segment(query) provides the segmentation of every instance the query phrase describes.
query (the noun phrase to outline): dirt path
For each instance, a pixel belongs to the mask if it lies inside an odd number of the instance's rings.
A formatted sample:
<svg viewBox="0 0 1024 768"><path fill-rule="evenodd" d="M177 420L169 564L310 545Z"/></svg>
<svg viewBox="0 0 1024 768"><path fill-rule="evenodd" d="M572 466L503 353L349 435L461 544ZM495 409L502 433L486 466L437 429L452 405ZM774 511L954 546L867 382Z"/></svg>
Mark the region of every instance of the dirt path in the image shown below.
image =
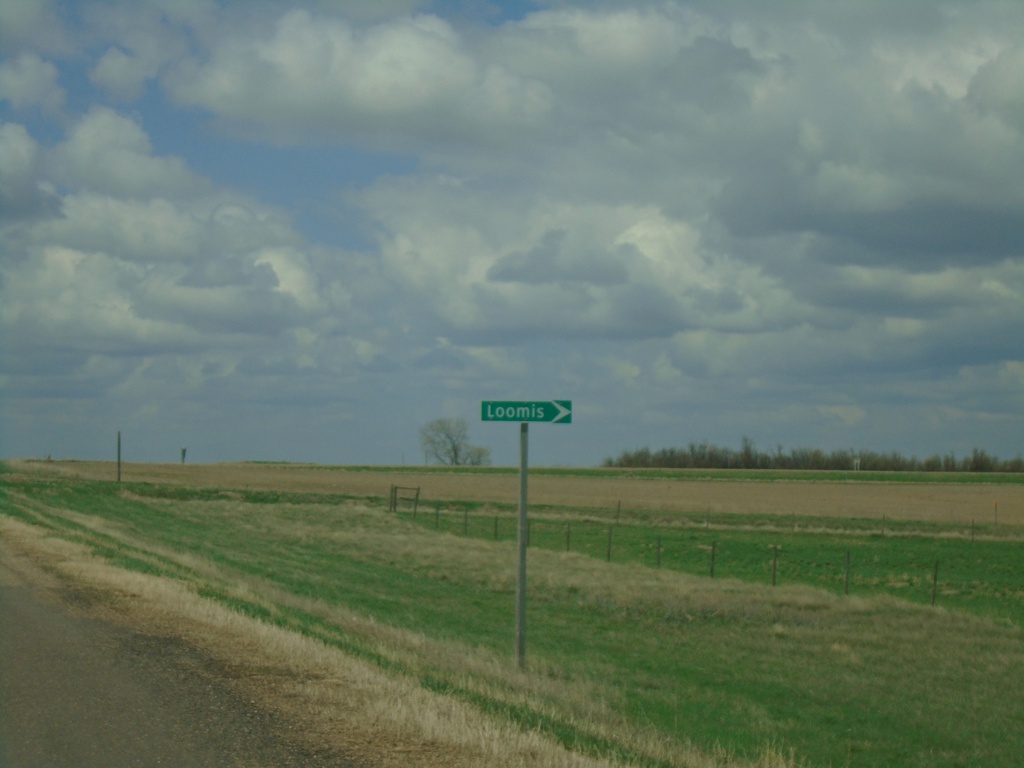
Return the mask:
<svg viewBox="0 0 1024 768"><path fill-rule="evenodd" d="M300 768L343 765L330 755L317 755L288 741L286 724L226 686L218 664L178 639L142 633L90 617L88 597L65 588L0 541L0 765L4 768L63 768L174 766L178 768L221 766L296 766Z"/></svg>

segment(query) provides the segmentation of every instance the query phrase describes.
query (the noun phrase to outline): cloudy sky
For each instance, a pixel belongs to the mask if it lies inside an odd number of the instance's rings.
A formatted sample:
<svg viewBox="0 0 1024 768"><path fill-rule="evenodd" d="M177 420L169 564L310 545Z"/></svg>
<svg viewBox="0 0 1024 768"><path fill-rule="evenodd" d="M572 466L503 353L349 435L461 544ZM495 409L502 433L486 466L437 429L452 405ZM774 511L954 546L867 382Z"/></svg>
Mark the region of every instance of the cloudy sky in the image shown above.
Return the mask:
<svg viewBox="0 0 1024 768"><path fill-rule="evenodd" d="M113 459L119 429L127 460L200 462L250 459L353 463L422 463L418 428L436 417L463 417L498 465L518 461L516 425L480 423L481 400L572 399L573 424L531 429L531 464L593 465L626 449L711 442L736 448L746 435L760 447L891 450L921 456L982 448L1005 459L1024 451L1024 7L1020 0L584 2L580 0L112 1L3 0L0 23L0 455Z"/></svg>

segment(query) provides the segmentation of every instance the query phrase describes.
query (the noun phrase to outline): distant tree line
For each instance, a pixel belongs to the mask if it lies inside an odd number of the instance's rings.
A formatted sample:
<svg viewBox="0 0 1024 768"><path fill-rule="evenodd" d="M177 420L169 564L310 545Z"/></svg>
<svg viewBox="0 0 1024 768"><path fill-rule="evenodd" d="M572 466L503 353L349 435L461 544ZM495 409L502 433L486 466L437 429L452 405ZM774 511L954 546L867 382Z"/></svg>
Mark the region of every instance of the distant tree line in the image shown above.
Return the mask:
<svg viewBox="0 0 1024 768"><path fill-rule="evenodd" d="M905 456L897 452L882 453L866 450L836 450L828 452L819 449L793 448L785 451L780 444L772 452L759 451L751 439L744 436L739 450L719 446L703 441L699 443L692 442L685 448L665 448L655 451L645 447L632 451L624 451L616 458L605 459L603 466L610 467L718 469L722 468L828 470L957 472L1024 472L1024 458L1019 454L1015 459L1001 460L982 449L975 448L968 456L958 458L952 453L943 455L935 454L924 459Z"/></svg>

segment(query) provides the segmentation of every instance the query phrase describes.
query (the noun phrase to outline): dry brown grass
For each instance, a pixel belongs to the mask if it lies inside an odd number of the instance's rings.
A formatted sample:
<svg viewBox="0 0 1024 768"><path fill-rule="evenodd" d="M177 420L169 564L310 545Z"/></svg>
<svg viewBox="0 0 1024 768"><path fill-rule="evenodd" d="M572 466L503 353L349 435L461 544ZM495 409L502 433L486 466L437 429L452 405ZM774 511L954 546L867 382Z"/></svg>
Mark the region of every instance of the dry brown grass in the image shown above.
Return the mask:
<svg viewBox="0 0 1024 768"><path fill-rule="evenodd" d="M63 581L100 598L94 610L107 619L182 638L220 662L228 672L226 679L249 697L294 722L297 738L321 749L326 747L368 766L523 766L591 768L620 764L571 753L537 732L525 732L482 714L463 702L423 690L412 678L391 674L313 639L250 619L202 597L180 582L115 568L91 556L83 546L47 536L35 527L0 516L0 554L9 563L13 552L44 567L51 588ZM352 615L340 623L357 635L376 637L378 646L411 663L424 656L443 667L459 668L467 686L519 690L521 697L558 699L546 686L565 686L565 681L553 682L540 669L527 681L507 663L471 649L433 641L411 633L373 624L372 620ZM792 762L769 748L759 761L734 761L722 753L708 753L678 742L630 734L645 753L674 765L707 768L735 765L756 768L787 768ZM552 578L547 568L570 566L570 582L598 594L614 589L614 579L600 578L584 560L545 555L535 559L539 578ZM262 598L280 599L285 596L265 594L265 585L250 583L236 586ZM580 689L572 696L600 708L593 691ZM490 553L483 544L478 567L485 574ZM418 549L425 566L442 554ZM622 738L615 725L605 727L608 737ZM108 527L105 532L124 535Z"/></svg>
<svg viewBox="0 0 1024 768"><path fill-rule="evenodd" d="M614 764L573 755L537 733L523 733L454 699L426 692L410 677L392 674L310 639L246 618L202 598L181 584L107 567L72 545L43 537L30 527L6 520L0 533L64 578L112 596L118 618L184 637L231 668L233 682L291 718L305 738L320 746L327 744L370 765L480 765L597 766ZM224 572L214 561L140 542L115 523L65 510L67 517L132 548L175 560L230 596L261 605L287 607L325 618L343 633L360 639L377 654L404 670L437 669L464 690L511 704L521 703L587 724L583 731L633 745L648 756L676 766L789 766L793 762L767 748L761 759L749 764L650 734L637 734L609 713L616 709L607 689L538 668L524 675L507 660L481 650L388 626L313 599L288 593L255 577ZM1024 490L1019 486L955 486L819 483L697 482L539 476L530 482L533 503L614 509L615 503L667 512L706 508L720 512L825 515L829 503L844 515L910 520L971 521L970 510L998 505L1001 524L1024 523ZM530 579L548 593L570 593L574 599L636 612L753 620L778 637L794 637L805 631L804 618L826 613L841 622L881 605L801 587L768 588L726 580L709 581L637 566L611 565L579 555L537 550L531 553ZM455 557L460 576L505 592L513 585L502 546L485 541L451 543L446 536L423 537L422 530L367 506L346 503L345 521L323 519L316 506L289 506L289 515L255 518L227 491L218 502L188 502L195 514L211 514L266 528L270 539L314 540L326 538L348 557L402 564L428 575L452 571ZM513 501L517 490L514 476L361 472L294 465L128 465L125 480L217 487L319 492L384 497L390 484L420 485L429 499ZM113 464L77 462L11 462L16 471L110 480ZM838 634L821 651L850 669L864 664L863 649ZM176 504L147 498L146 504Z"/></svg>
<svg viewBox="0 0 1024 768"><path fill-rule="evenodd" d="M621 502L623 509L674 512L708 511L714 513L886 519L970 525L972 521L1024 526L1024 485L774 481L681 480L649 478L640 473L635 477L531 476L529 493L531 504L612 510ZM394 473L296 465L238 463L199 465L161 464L124 464L122 476L125 481L180 484L205 487L317 492L386 498L392 484L421 487L424 499L514 503L518 501L518 479L513 475L403 471ZM116 464L109 462L55 462L13 461L8 463L18 471L107 480L116 479Z"/></svg>

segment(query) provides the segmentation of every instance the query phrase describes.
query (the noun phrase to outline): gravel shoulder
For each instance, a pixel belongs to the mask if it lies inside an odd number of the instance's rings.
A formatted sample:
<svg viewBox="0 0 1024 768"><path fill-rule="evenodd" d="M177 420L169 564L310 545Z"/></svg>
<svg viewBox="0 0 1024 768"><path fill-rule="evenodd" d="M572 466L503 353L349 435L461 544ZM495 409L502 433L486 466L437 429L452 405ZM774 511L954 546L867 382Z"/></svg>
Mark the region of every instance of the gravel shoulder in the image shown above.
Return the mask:
<svg viewBox="0 0 1024 768"><path fill-rule="evenodd" d="M226 684L222 665L175 637L150 634L97 618L89 595L61 583L0 539L0 767L17 768L32 766L86 768L117 765L125 768L239 766L295 766L299 768L348 765L335 755L312 752L288 739L289 724Z"/></svg>

